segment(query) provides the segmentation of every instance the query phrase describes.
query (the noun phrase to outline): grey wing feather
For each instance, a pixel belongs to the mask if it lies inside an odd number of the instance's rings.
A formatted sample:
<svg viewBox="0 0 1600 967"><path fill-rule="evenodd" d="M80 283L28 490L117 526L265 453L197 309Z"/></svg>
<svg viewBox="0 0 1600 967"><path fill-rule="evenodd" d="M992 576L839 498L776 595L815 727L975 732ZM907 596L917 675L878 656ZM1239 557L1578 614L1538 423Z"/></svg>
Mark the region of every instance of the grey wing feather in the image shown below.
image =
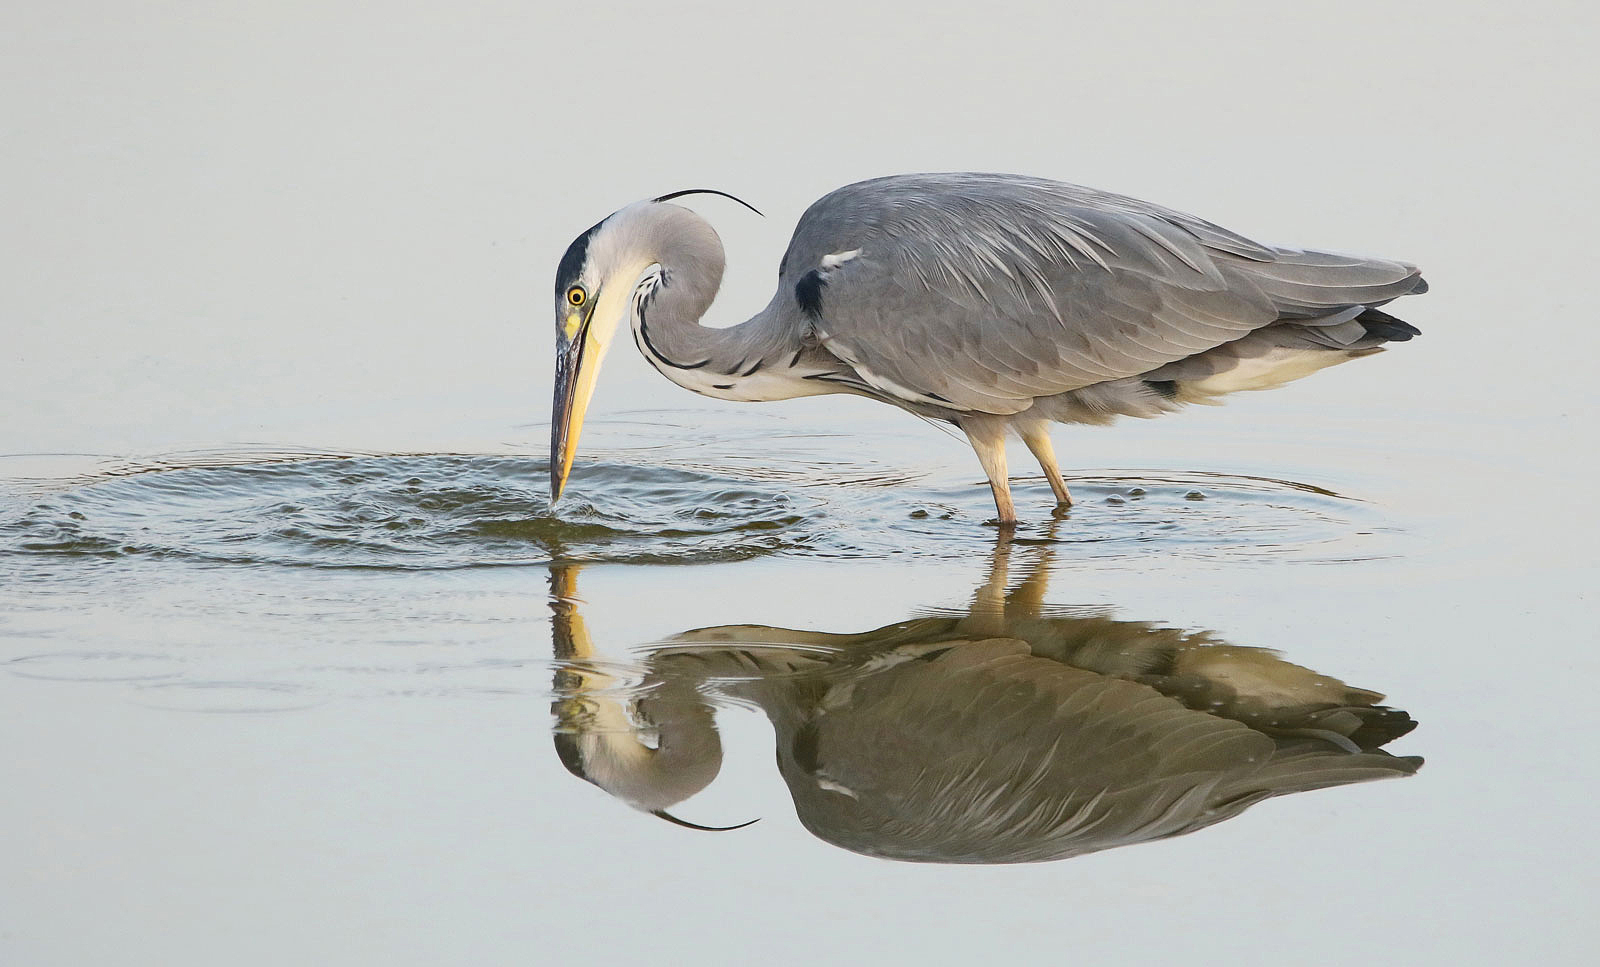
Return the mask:
<svg viewBox="0 0 1600 967"><path fill-rule="evenodd" d="M1338 347L1360 336L1359 313L1424 287L1416 267L1398 262L1265 246L1194 217L1126 197L1013 174L902 175L848 186L819 199L801 219L780 273L780 285L791 288L813 273L821 305L813 307L814 327L823 345L884 394L908 401L990 413L1012 413L1027 408L1034 399L1155 370L1283 321L1327 330L1326 341Z"/></svg>
<svg viewBox="0 0 1600 967"><path fill-rule="evenodd" d="M947 642L956 647L928 659L902 664L852 684L849 701L829 709L812 721L812 763L787 762L785 771L804 824L818 835L860 852L909 859L967 862L1014 862L1058 858L1132 842L1175 835L1209 825L1269 796L1416 771L1416 762L1376 753L1349 753L1326 741L1281 752L1273 739L1240 723L1189 709L1149 687L1031 656L1025 643L1007 639Z"/></svg>

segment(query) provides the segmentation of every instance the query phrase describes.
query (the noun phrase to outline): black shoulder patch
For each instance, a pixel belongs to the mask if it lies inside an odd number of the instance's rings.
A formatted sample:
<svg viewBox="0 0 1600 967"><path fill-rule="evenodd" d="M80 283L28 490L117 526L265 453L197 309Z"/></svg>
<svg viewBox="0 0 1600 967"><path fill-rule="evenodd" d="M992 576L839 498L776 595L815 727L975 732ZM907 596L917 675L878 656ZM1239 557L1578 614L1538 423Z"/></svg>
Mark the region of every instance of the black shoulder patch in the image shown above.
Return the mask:
<svg viewBox="0 0 1600 967"><path fill-rule="evenodd" d="M804 275L797 283L795 287L796 298L801 309L814 319L820 320L822 313L822 290L827 284L818 270L812 270Z"/></svg>
<svg viewBox="0 0 1600 967"><path fill-rule="evenodd" d="M586 259L587 251L590 241L605 220L591 227L573 241L561 259L557 269L555 291L558 298L578 279Z"/></svg>
<svg viewBox="0 0 1600 967"><path fill-rule="evenodd" d="M820 771L819 742L819 730L815 721L807 721L796 733L792 741L791 752L796 765L806 773L814 775Z"/></svg>

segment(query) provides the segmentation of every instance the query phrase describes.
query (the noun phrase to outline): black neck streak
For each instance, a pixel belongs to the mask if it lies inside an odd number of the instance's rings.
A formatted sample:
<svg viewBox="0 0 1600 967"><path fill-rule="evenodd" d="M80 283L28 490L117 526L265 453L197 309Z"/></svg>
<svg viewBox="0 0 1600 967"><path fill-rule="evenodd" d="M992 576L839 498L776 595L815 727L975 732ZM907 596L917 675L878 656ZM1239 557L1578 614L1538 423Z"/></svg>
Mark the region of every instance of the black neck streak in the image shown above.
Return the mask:
<svg viewBox="0 0 1600 967"><path fill-rule="evenodd" d="M666 356L653 342L648 328L646 311L657 287L663 287L667 284L664 278L647 288L641 288L635 296L634 311L638 319L637 333L639 337L639 348L654 363L681 370L692 370L704 367L710 363L710 358L691 364L677 362Z"/></svg>

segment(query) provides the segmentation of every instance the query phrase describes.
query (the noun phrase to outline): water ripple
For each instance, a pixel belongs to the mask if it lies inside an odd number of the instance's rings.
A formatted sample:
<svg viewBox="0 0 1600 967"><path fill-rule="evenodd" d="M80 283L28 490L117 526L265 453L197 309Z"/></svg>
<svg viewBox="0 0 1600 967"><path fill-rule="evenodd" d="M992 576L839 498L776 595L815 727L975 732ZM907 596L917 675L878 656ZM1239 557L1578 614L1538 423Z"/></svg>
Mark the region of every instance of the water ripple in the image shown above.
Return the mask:
<svg viewBox="0 0 1600 967"><path fill-rule="evenodd" d="M274 457L240 462L209 452L186 462L170 457L144 468L123 462L55 489L0 495L0 558L170 558L213 563L329 568L432 569L570 561L681 563L737 560L774 553L827 557L966 556L994 539L988 489L977 481L935 479L801 459L719 462L714 468L632 454L579 466L558 512L551 513L544 494L547 463L524 456L447 454ZM1289 555L1316 560L1346 560L1375 556L1368 538L1384 529L1368 506L1306 484L1192 472L1106 470L1071 477L1079 503L1063 518L1020 526L1018 540L1070 545L1078 556L1098 560L1137 559L1147 556L1244 557ZM1042 480L1017 480L1018 506L1045 508L1051 503Z"/></svg>

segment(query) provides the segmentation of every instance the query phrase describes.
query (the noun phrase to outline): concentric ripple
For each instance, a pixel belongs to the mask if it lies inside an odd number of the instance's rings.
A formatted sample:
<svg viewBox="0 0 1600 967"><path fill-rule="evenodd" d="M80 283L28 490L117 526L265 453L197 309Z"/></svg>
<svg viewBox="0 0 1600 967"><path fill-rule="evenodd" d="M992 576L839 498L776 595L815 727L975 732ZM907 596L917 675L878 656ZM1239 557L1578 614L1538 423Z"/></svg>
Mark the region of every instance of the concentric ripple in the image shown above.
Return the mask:
<svg viewBox="0 0 1600 967"><path fill-rule="evenodd" d="M503 455L369 455L222 463L211 453L195 466L169 460L145 472L127 466L43 493L13 493L0 504L0 556L151 557L234 564L400 569L539 564L552 560L669 563L728 561L775 553L830 557L965 556L991 543L996 533L988 488L976 480L905 476L887 480L869 468L739 461L701 467L643 459L590 462L573 473L568 495L555 513L546 504L547 463L538 459ZM1360 539L1383 529L1368 506L1303 484L1205 473L1107 471L1071 477L1078 504L1057 520L1044 515L1052 503L1042 479L1016 480L1018 507L1039 509L1045 520L1020 526L1018 540L1070 545L1080 557L1293 555L1334 561L1372 555Z"/></svg>
<svg viewBox="0 0 1600 967"><path fill-rule="evenodd" d="M783 532L797 528L816 507L782 489L670 468L591 464L579 476L584 489L552 513L541 490L549 471L543 461L505 456L431 455L335 458L169 469L111 477L42 497L0 524L0 551L19 553L101 556L152 555L231 563L329 567L427 568L538 563L554 558L626 561L732 560L781 548Z"/></svg>

